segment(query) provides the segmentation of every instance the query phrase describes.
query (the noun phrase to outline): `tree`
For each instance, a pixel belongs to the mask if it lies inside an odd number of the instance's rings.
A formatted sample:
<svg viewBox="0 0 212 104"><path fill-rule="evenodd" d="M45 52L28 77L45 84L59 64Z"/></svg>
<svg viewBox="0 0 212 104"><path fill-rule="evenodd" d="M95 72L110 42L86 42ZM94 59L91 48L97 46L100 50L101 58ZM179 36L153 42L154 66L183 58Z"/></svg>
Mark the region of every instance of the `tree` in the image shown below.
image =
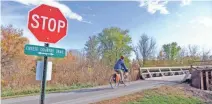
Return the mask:
<svg viewBox="0 0 212 104"><path fill-rule="evenodd" d="M179 55L181 59L182 59L188 55L187 51L185 47L183 47L180 51Z"/></svg>
<svg viewBox="0 0 212 104"><path fill-rule="evenodd" d="M210 50L207 50L203 49L202 52L202 61L206 61L210 59Z"/></svg>
<svg viewBox="0 0 212 104"><path fill-rule="evenodd" d="M170 59L171 55L171 48L170 44L164 44L163 46L163 50L165 54L165 58L168 59Z"/></svg>
<svg viewBox="0 0 212 104"><path fill-rule="evenodd" d="M99 44L99 49L101 54L102 60L105 60L103 61L107 63L105 64L113 65L116 60L120 58L121 55L125 56L127 63L128 61L128 57L129 57L132 50L132 47L130 45L132 41L130 36L128 35L129 31L127 30L121 30L120 28L114 27L110 27L112 28L107 28L102 31L102 32L98 34L98 39L100 43Z"/></svg>
<svg viewBox="0 0 212 104"><path fill-rule="evenodd" d="M160 50L158 54L157 55L157 60L164 60L165 59L165 55L163 51L164 50Z"/></svg>
<svg viewBox="0 0 212 104"><path fill-rule="evenodd" d="M25 44L29 42L27 38L22 37L23 33L23 30L19 29L16 29L11 25L7 26L1 26L1 63L3 66L10 63L13 60L11 59L21 54L23 54L23 52L24 44Z"/></svg>
<svg viewBox="0 0 212 104"><path fill-rule="evenodd" d="M194 60L198 58L199 56L199 51L198 53L199 47L196 45L188 45L188 53L191 60Z"/></svg>
<svg viewBox="0 0 212 104"><path fill-rule="evenodd" d="M140 67L142 67L142 63L141 63L139 54L138 47L135 47L134 45L133 50L136 56L136 59Z"/></svg>
<svg viewBox="0 0 212 104"><path fill-rule="evenodd" d="M11 87L18 87L18 86L27 84L27 82L21 82L21 78L23 80L30 76L34 74L34 71L36 59L34 56L26 56L24 53L24 48L25 44L29 43L29 41L27 38L23 37L23 30L15 28L11 25L7 26L1 26L1 70L2 70L1 74L2 76L2 80L9 82L10 82L8 86Z"/></svg>
<svg viewBox="0 0 212 104"><path fill-rule="evenodd" d="M198 51L199 49L197 45L188 45L189 55L193 57L198 56Z"/></svg>
<svg viewBox="0 0 212 104"><path fill-rule="evenodd" d="M165 53L166 57L168 60L172 60L176 59L179 54L180 50L181 50L180 46L178 46L176 42L173 42L169 44L164 44L163 47L163 49Z"/></svg>
<svg viewBox="0 0 212 104"><path fill-rule="evenodd" d="M148 37L145 33L143 34L142 34L139 41L138 46L134 48L134 51L136 55L136 56L138 60L139 54L140 54L143 60L143 65L145 65L146 61L153 56L156 48L156 41L152 38Z"/></svg>
<svg viewBox="0 0 212 104"><path fill-rule="evenodd" d="M86 53L86 57L89 61L90 59L90 61L92 64L93 66L95 62L95 61L99 59L98 42L99 44L99 42L96 36L95 35L91 37L88 38L90 39L86 42L85 46L84 50L85 49Z"/></svg>

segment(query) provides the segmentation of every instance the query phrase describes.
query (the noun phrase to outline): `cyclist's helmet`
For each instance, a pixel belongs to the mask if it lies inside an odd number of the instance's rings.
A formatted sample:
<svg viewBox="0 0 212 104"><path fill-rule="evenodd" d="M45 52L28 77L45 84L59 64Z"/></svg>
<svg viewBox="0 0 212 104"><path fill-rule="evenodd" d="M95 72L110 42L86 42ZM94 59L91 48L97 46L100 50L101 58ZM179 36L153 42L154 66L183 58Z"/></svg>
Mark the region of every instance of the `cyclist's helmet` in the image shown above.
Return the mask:
<svg viewBox="0 0 212 104"><path fill-rule="evenodd" d="M124 59L124 56L119 57L122 59Z"/></svg>

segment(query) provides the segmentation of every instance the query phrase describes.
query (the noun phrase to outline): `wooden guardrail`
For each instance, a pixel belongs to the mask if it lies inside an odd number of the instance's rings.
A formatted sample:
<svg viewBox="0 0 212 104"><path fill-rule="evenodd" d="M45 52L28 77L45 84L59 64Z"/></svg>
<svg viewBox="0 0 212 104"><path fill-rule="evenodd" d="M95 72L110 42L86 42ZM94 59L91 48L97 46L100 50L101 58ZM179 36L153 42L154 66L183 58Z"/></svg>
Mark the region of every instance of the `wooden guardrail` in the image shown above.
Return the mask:
<svg viewBox="0 0 212 104"><path fill-rule="evenodd" d="M208 68L212 68L212 65L206 65L204 66L191 66L193 67L189 66L175 67L144 67L140 68L140 75L144 78L160 77L165 76L172 76L177 75L190 74L191 69L194 68L198 68L203 69Z"/></svg>
<svg viewBox="0 0 212 104"><path fill-rule="evenodd" d="M197 81L196 84L198 85L197 87L203 90L212 90L212 65L206 65L202 66L191 66L175 67L146 67L140 68L140 74L144 79L148 78L157 77L170 76L181 75L186 74L188 78L188 75L190 75L193 69L197 70L200 75L196 76L198 77L193 80L193 81ZM196 80L197 79L199 80Z"/></svg>
<svg viewBox="0 0 212 104"><path fill-rule="evenodd" d="M146 67L140 68L140 75L144 78L160 77L165 76L169 76L180 75L184 74L189 73L190 66L185 66L181 67Z"/></svg>

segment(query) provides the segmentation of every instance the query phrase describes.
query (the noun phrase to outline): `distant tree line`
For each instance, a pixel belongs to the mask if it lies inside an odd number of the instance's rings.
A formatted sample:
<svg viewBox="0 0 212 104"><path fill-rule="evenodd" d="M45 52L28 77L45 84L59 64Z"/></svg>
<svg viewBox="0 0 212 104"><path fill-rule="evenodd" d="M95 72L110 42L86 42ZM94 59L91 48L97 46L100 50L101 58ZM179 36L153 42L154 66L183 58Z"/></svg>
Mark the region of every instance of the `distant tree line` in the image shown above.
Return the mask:
<svg viewBox="0 0 212 104"><path fill-rule="evenodd" d="M162 45L161 48L157 54L157 44L156 39L153 38L144 33L140 36L140 40L139 41L136 45L132 45L132 40L129 34L129 30L121 30L120 28L116 27L110 27L112 28L107 28L97 35L94 35L88 38L90 39L85 43L85 48L87 59L90 60L91 64L95 64L95 61L104 61L105 63L109 65L113 65L116 60L121 56L119 55L123 55L128 58L127 62L129 62L130 53L133 51L136 57L136 60L140 67L145 66L146 62L149 61L153 60L162 61L178 61L183 64L183 62L188 61L192 62L193 61L203 61L212 60L212 56L210 50L204 50L204 48L201 52L200 49L197 45L190 45L190 43L187 47L183 47L179 46L177 42L170 42L172 43Z"/></svg>

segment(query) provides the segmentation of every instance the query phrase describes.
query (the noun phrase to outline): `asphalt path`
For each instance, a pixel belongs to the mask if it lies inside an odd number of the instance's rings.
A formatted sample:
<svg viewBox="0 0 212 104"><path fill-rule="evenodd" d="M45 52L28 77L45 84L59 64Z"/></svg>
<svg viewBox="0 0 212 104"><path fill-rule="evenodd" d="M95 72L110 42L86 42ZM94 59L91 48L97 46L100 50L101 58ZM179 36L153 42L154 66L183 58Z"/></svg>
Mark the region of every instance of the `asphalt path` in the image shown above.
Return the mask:
<svg viewBox="0 0 212 104"><path fill-rule="evenodd" d="M184 75L177 75L179 76L160 77L156 78L152 78L145 80L136 81L132 82L127 86L126 87L122 85L119 88L113 89L108 85L95 87L93 88L87 88L83 89L57 93L46 94L45 104L85 104L94 103L100 101L109 99L126 95L140 91L147 89L149 89L159 87L163 85L168 85L172 86L178 84L183 79ZM39 102L40 96L38 95L36 96L31 96L15 98L8 99L2 100L2 104L39 104Z"/></svg>

